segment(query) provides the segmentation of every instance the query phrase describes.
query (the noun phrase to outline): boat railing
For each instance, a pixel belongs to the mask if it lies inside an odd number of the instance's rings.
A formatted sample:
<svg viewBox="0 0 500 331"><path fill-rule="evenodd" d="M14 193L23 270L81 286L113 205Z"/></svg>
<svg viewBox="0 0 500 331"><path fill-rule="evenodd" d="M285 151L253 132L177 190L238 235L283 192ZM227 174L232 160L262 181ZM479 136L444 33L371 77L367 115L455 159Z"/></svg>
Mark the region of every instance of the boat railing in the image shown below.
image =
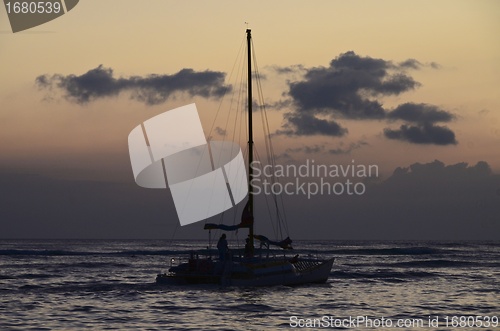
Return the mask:
<svg viewBox="0 0 500 331"><path fill-rule="evenodd" d="M284 259L288 259L291 261L299 257L301 261L311 261L324 260L329 259L320 251L308 252L302 254L296 251L288 251L271 249L264 247L256 249L253 258L246 256L243 248L236 248L230 249L230 258L234 261L247 261L253 259L265 260ZM189 257L170 257L169 268L175 267L180 265L183 263L189 263L189 261L210 260L214 261L214 262L218 260L218 251L215 249L205 248L207 249L202 249L190 251Z"/></svg>

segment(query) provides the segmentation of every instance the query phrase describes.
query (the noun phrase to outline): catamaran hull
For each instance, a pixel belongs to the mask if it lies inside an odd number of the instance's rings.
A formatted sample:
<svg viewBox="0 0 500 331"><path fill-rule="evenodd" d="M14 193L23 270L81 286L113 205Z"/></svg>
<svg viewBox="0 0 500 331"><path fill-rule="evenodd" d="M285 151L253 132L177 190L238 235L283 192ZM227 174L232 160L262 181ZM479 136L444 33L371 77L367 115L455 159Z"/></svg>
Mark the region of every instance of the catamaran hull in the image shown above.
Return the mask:
<svg viewBox="0 0 500 331"><path fill-rule="evenodd" d="M299 272L296 271L292 272L288 272L281 274L266 275L258 276L247 279L232 278L228 280L221 279L222 282L226 282L225 285L246 287L257 286L257 287L266 286L274 286L278 285L293 286L311 283L325 283L328 278L334 262L334 257L332 259L325 261L313 269Z"/></svg>
<svg viewBox="0 0 500 331"><path fill-rule="evenodd" d="M163 274L159 274L155 281L160 284L216 284L224 286L251 287L261 287L281 285L290 286L294 286L311 283L323 283L327 281L334 262L334 258L320 262L316 261L300 261L294 264L288 262L271 266L264 266L257 264L248 268L255 268L248 273L231 272L231 266L227 264L221 274L217 275L204 273L188 272L183 272Z"/></svg>

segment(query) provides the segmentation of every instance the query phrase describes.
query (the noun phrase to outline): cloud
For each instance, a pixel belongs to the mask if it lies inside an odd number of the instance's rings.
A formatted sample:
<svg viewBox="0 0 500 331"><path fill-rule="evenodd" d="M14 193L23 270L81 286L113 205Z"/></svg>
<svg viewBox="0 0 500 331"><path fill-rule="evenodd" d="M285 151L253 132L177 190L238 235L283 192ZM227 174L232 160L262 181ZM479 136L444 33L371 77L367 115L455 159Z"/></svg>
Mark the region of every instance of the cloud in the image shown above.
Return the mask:
<svg viewBox="0 0 500 331"><path fill-rule="evenodd" d="M227 130L224 129L218 126L213 130L220 136L226 136L227 134Z"/></svg>
<svg viewBox="0 0 500 331"><path fill-rule="evenodd" d="M398 106L386 116L390 119L398 119L410 122L418 123L423 124L439 122L448 122L454 119L456 117L449 112L443 110L436 106L423 103L405 103Z"/></svg>
<svg viewBox="0 0 500 331"><path fill-rule="evenodd" d="M339 155L349 154L353 151L369 144L365 141L361 140L356 142L352 142L345 146L344 142L340 142L338 147L328 149L328 144L315 144L310 146L304 145L300 147L287 148L283 154L279 155L279 158L293 159L291 155L297 153L312 154L316 154L325 153L325 151L330 154Z"/></svg>
<svg viewBox="0 0 500 331"><path fill-rule="evenodd" d="M437 160L429 163L415 163L397 168L390 177L377 183L368 182L364 196L347 196L317 195L309 199L301 194L287 196L285 202L287 209L287 223L294 231L294 239L379 239L402 240L414 239L425 240L500 240L500 194L500 175L492 173L489 165L482 160L473 166L463 162L447 165ZM26 175L0 170L0 238L160 238L177 226L175 207L166 193L155 190L145 190L128 182L124 183L57 179L38 175ZM177 229L180 238L202 238L198 226ZM268 217L266 208L260 208L255 211L260 219ZM265 194L255 196L257 203L265 205ZM303 220L314 220L314 226L309 222ZM225 221L233 219L229 215ZM144 200L148 207L144 209Z"/></svg>
<svg viewBox="0 0 500 331"><path fill-rule="evenodd" d="M368 57L362 57L351 51L342 54L331 61L329 67L320 67L309 69L304 76L304 80L289 83L289 94L301 112L322 113L331 113L352 119L375 119L385 117L385 111L380 101L368 99L369 96L397 95L414 89L421 85L405 72L407 65L403 66L394 64L390 61Z"/></svg>
<svg viewBox="0 0 500 331"><path fill-rule="evenodd" d="M411 125L401 125L399 129L394 130L388 128L384 129L384 136L390 139L405 141L416 144L424 144L447 145L453 144L454 145L458 143L455 138L455 133L445 126L438 126L430 124L424 124L415 126Z"/></svg>
<svg viewBox="0 0 500 331"><path fill-rule="evenodd" d="M456 118L453 114L434 105L423 103L404 103L392 110L386 109L378 98L408 92L421 85L408 74L408 70L419 70L423 67L439 68L436 63L424 64L415 59L409 59L396 64L392 61L357 55L353 50L340 55L331 61L328 67L318 67L307 69L302 66L280 67L272 67L276 72L284 74L302 71L306 72L300 80L288 82L291 111L285 114L283 129L276 132L291 135L309 135L313 134L335 136L345 136L348 131L335 121L338 117L354 120L385 120L392 121L399 120L407 122L398 129L385 128L384 135L388 138L419 144L431 144L444 145L457 144L454 131L445 126L436 126L437 122L449 122ZM344 153L343 149L330 150L334 153Z"/></svg>
<svg viewBox="0 0 500 331"><path fill-rule="evenodd" d="M331 154L336 155L349 154L354 150L358 149L364 146L369 145L367 142L363 141L357 141L359 142L354 142L349 144L346 148L342 147L342 143L341 146L334 149L330 149L328 152Z"/></svg>
<svg viewBox="0 0 500 331"><path fill-rule="evenodd" d="M278 160L282 160L285 162L293 162L298 161L293 157L292 156L293 154L302 153L309 155L322 153L324 152L326 148L326 144L320 144L322 145L314 144L316 145L309 146L305 145L301 147L299 147L287 148L284 153L280 154L275 157Z"/></svg>
<svg viewBox="0 0 500 331"><path fill-rule="evenodd" d="M287 122L283 127L283 130L278 130L276 134L284 134L289 136L298 135L304 135L308 136L313 135L322 135L335 136L339 137L347 134L348 130L336 122L332 120L318 118L310 114L305 114L288 113L284 115Z"/></svg>
<svg viewBox="0 0 500 331"><path fill-rule="evenodd" d="M399 63L399 66L403 68L414 69L416 70L421 68L422 67L422 63L415 59L408 59L404 61Z"/></svg>
<svg viewBox="0 0 500 331"><path fill-rule="evenodd" d="M483 160L474 165L470 165L465 162L447 165L438 160L427 163L414 163L407 167L398 167L389 178L379 185L372 187L365 198L371 202L363 201L364 205L359 208L372 208L373 214L365 209L365 213L372 215L373 219L377 219L377 225L389 228L394 237L411 237L431 239L461 239L498 238L500 203L495 191L500 186L500 176L493 173L488 163Z"/></svg>
<svg viewBox="0 0 500 331"><path fill-rule="evenodd" d="M260 110L263 108L270 110L276 110L278 111L292 107L292 101L288 99L281 99L279 100L274 102L266 103L262 105L258 105L257 103L254 103L254 108L253 106L254 111Z"/></svg>
<svg viewBox="0 0 500 331"><path fill-rule="evenodd" d="M399 65L386 60L360 56L350 51L340 55L331 61L328 67L318 67L307 69L302 66L292 66L287 69L280 67L274 69L278 72L283 73L305 71L302 79L297 81L290 81L288 95L291 99L294 109L285 116L284 132L288 134L295 128L294 133L298 135L310 134L310 130L305 130L304 127L311 128L311 123L336 123L338 130L314 130L315 133L336 136L341 136L347 134L347 129L340 127L333 119L337 117L357 120L370 119L385 119L387 112L380 101L372 98L379 96L396 95L414 89L420 85L412 77L406 74L407 66L414 61Z"/></svg>
<svg viewBox="0 0 500 331"><path fill-rule="evenodd" d="M442 66L438 63L434 62L430 62L432 63L429 63L429 66L434 69L441 69Z"/></svg>
<svg viewBox="0 0 500 331"><path fill-rule="evenodd" d="M295 65L292 65L287 67L275 65L269 66L265 69L269 69L277 73L277 74L281 74L285 75L290 74L305 72L307 70L303 65L299 64Z"/></svg>
<svg viewBox="0 0 500 331"><path fill-rule="evenodd" d="M174 94L183 92L193 96L221 98L232 87L224 85L225 73L208 70L197 72L192 69L183 69L173 75L164 75L132 76L127 78L119 77L114 77L113 69L99 66L79 76L72 74L66 76L59 74L38 76L35 81L39 88L50 90L55 88L62 90L66 99L82 105L100 98L116 96L122 92L127 91L131 92L131 98L152 105L164 103Z"/></svg>
<svg viewBox="0 0 500 331"><path fill-rule="evenodd" d="M453 145L457 143L454 132L445 126L438 126L434 123L441 122L449 122L456 118L452 113L443 110L436 106L422 103L405 103L397 107L386 116L393 120L401 120L412 123L412 125L407 124L401 125L399 129L394 130L389 128L384 129L384 136L390 139L399 140L417 144Z"/></svg>
<svg viewBox="0 0 500 331"><path fill-rule="evenodd" d="M325 149L325 145L318 145L316 144L312 146L307 146L291 148L287 148L285 151L285 153L296 153L303 152L307 154L316 154L324 151Z"/></svg>
<svg viewBox="0 0 500 331"><path fill-rule="evenodd" d="M368 180L359 179L355 181L366 183L366 193L362 196L334 196L326 194L319 194L309 199L301 195L286 196L288 223L301 238L318 239L323 237L332 239L428 240L500 240L500 234L500 196L496 193L500 186L500 175L492 173L486 161L468 165L467 163L445 164L440 161L432 161L405 165L385 180L376 178ZM303 220L315 220L315 227ZM351 160L346 160L344 164L349 164ZM331 183L339 181L332 178Z"/></svg>
<svg viewBox="0 0 500 331"><path fill-rule="evenodd" d="M399 63L399 67L404 68L416 70L418 70L424 67L429 67L433 69L440 69L441 67L442 66L435 62L432 62L424 64L419 61L415 59L408 59L404 61Z"/></svg>
<svg viewBox="0 0 500 331"><path fill-rule="evenodd" d="M406 90L413 88L417 85L411 78L402 74L392 76L388 74L389 64L383 60L373 59L368 57L364 58L358 56L353 52L348 52L331 61L330 66L309 69L304 76L304 80L289 83L289 94L299 111L314 114L328 114L353 119L376 119L385 117L385 111L379 101L367 99L366 95L391 94L398 94Z"/></svg>
<svg viewBox="0 0 500 331"><path fill-rule="evenodd" d="M425 164L415 163L407 167L399 167L395 169L393 175L388 180L395 177L404 175L417 177L421 176L428 177L433 176L437 177L438 176L445 180L447 179L442 176L462 176L462 179L467 176L480 177L489 176L493 175L491 168L487 162L483 161L479 161L476 165L472 166L465 162L461 162L456 164L445 166L445 164L438 160Z"/></svg>

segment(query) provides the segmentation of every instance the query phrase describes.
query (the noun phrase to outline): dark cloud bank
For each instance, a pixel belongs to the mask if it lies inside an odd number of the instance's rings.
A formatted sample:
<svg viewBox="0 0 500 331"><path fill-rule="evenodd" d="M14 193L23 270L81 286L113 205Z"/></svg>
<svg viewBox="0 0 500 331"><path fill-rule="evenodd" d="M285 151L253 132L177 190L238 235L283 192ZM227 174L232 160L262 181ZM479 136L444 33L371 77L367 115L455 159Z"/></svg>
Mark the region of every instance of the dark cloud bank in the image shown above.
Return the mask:
<svg viewBox="0 0 500 331"><path fill-rule="evenodd" d="M269 68L280 75L301 74L302 80L289 81L288 98L269 107L291 109L284 116L285 125L275 133L293 136L303 136L320 135L339 137L348 135L348 130L335 120L341 118L357 120L380 120L405 122L397 128L384 128L383 133L386 138L418 144L453 145L457 143L454 132L446 126L436 124L449 122L455 119L454 115L436 106L423 103L406 103L391 110L385 108L378 98L386 96L396 95L416 89L421 85L408 74L408 70L419 70L424 67L439 68L437 63L423 64L413 58L396 64L388 60L360 56L349 50L331 61L328 67L306 68L300 64L287 67L273 66ZM132 98L150 105L162 104L176 93L186 93L191 96L195 96L220 98L232 88L224 84L225 73L209 70L197 72L192 69L184 69L172 75L158 75L123 77L115 77L112 69L101 65L81 75L41 75L36 78L36 83L39 88L47 90L60 89L66 99L83 105L99 98L116 96L125 91L130 92Z"/></svg>
<svg viewBox="0 0 500 331"><path fill-rule="evenodd" d="M433 144L440 145L457 144L454 132L444 126L435 125L435 123L442 122L450 122L456 117L449 112L439 109L436 105L405 103L397 107L392 111L387 114L388 118L394 120L401 120L413 123L412 125L402 124L399 129L394 130L388 128L384 129L384 134L387 138L407 141L412 143L421 144Z"/></svg>
<svg viewBox="0 0 500 331"><path fill-rule="evenodd" d="M43 89L50 89L57 88L63 91L65 97L69 100L80 104L84 104L100 98L116 96L122 92L129 91L132 98L150 105L165 103L174 93L184 92L192 96L213 97L218 98L224 95L231 87L224 85L225 73L208 70L197 72L192 69L183 69L177 73L170 75L164 75L134 76L126 78L120 77L114 77L113 69L100 66L78 76L73 74L65 75L58 74L37 76L36 81L37 86Z"/></svg>
<svg viewBox="0 0 500 331"><path fill-rule="evenodd" d="M285 196L285 202L291 234L294 239L376 239L401 240L415 239L450 240L500 240L500 176L492 173L487 163L480 162L473 166L462 163L447 166L438 161L425 164L416 163L408 167L397 168L389 178L380 183L367 183L366 193L361 196L347 196L317 195L308 200L305 195ZM0 238L154 238L171 239L177 227L175 239L192 238L206 239L207 233L201 229L203 222L184 227L177 226L178 221L169 190L155 190L139 188L132 180L127 184L82 181L58 180L41 176L1 173L0 178ZM273 234L264 203L260 194L257 198L257 232L264 234Z"/></svg>
<svg viewBox="0 0 500 331"><path fill-rule="evenodd" d="M308 238L342 239L433 240L500 240L500 175L492 173L490 168L486 162L480 162L475 165L460 163L452 165L446 165L439 161L435 161L426 164L416 163L408 167L397 168L389 178L380 183L366 182L366 194L357 197L347 196L316 196L308 200L302 196L292 196L284 198L289 209L288 216L295 221L292 227L295 233Z"/></svg>
<svg viewBox="0 0 500 331"><path fill-rule="evenodd" d="M296 71L304 72L302 81L290 81L288 94L294 105L293 110L286 113L284 127L277 133L289 135L324 135L340 137L347 134L348 130L337 123L335 119L401 121L406 122L397 129L385 128L384 135L388 138L419 144L451 145L457 143L454 132L447 127L435 123L449 122L455 119L454 115L436 106L423 103L405 103L391 110L385 108L378 98L386 96L399 95L417 88L421 85L408 74L408 70L418 70L425 66L413 58L395 65L392 61L360 56L351 51L343 54L332 60L328 67L318 67L307 69L301 66L294 66L287 68L273 68L277 73L286 74ZM429 67L438 68L438 64L432 63Z"/></svg>
<svg viewBox="0 0 500 331"><path fill-rule="evenodd" d="M301 147L287 148L284 153L277 156L277 159L286 160L294 160L292 154L298 153L309 154L328 153L334 155L340 155L351 154L351 152L364 146L370 145L365 141L361 140L356 142L352 142L346 145L341 141L338 147L332 148L328 148L327 144L317 144L310 146L305 145Z"/></svg>

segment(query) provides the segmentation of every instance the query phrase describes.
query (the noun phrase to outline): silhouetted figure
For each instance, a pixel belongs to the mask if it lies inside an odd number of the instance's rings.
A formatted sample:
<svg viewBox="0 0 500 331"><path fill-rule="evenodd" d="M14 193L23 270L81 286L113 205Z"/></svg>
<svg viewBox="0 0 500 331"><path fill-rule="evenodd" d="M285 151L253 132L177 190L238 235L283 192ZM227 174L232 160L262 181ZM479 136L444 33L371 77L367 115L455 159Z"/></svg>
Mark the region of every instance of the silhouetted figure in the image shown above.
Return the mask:
<svg viewBox="0 0 500 331"><path fill-rule="evenodd" d="M246 242L244 250L244 256L247 258L252 257L251 249L251 245L250 238L246 238Z"/></svg>
<svg viewBox="0 0 500 331"><path fill-rule="evenodd" d="M224 261L229 250L228 245L226 238L226 234L222 234L217 244L217 246L219 253L219 260Z"/></svg>

